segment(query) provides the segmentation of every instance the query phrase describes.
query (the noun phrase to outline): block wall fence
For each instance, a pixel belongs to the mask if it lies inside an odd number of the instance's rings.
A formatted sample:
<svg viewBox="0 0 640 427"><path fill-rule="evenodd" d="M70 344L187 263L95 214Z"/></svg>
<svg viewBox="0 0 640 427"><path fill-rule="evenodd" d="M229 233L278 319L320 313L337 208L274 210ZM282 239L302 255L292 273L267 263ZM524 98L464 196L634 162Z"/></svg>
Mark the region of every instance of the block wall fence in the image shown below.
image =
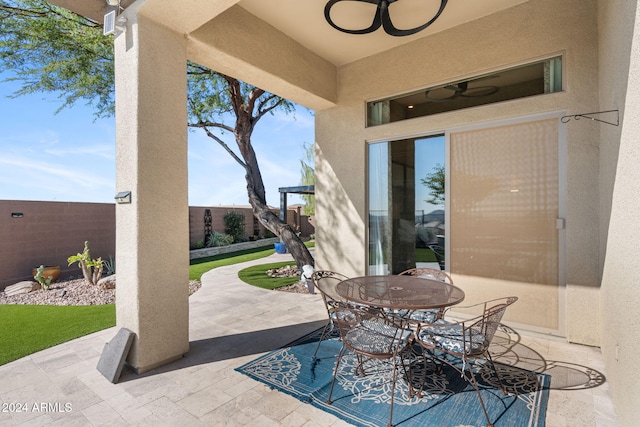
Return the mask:
<svg viewBox="0 0 640 427"><path fill-rule="evenodd" d="M88 240L92 258L101 257L108 260L111 255L115 260L115 204L109 203L56 202L34 201L16 201L0 200L0 292L7 286L22 280L32 280L31 269L40 265L59 265L61 269L60 280L81 275L79 268L75 265L67 266L67 258L83 250L84 242ZM229 212L237 212L245 215L245 232L248 237L264 237L266 230L253 218L251 207L227 206L214 207L189 207L190 234L189 239L191 249L200 241L204 241L205 224L204 219L205 209L211 209L212 230L224 233L224 215ZM307 217L300 215L300 208L292 207L287 214L287 222L305 238L314 232ZM162 241L162 236L158 236L158 240Z"/></svg>

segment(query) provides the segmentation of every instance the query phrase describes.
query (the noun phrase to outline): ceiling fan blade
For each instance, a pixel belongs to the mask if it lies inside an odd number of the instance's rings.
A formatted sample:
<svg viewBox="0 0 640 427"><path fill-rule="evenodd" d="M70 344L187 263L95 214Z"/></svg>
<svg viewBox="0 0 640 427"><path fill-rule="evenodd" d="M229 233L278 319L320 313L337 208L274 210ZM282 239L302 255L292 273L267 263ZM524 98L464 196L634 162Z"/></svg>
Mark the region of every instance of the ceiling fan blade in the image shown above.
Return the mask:
<svg viewBox="0 0 640 427"><path fill-rule="evenodd" d="M325 6L324 11L325 19L333 28L345 33L350 34L354 34L358 35L367 34L377 30L382 24L381 17L380 13L376 12L373 19L372 24L368 27L363 29L357 30L346 29L341 27L334 23L330 15L332 7L337 3L344 1L357 1L367 3L378 4L378 8L380 8L379 1L377 0L329 0Z"/></svg>

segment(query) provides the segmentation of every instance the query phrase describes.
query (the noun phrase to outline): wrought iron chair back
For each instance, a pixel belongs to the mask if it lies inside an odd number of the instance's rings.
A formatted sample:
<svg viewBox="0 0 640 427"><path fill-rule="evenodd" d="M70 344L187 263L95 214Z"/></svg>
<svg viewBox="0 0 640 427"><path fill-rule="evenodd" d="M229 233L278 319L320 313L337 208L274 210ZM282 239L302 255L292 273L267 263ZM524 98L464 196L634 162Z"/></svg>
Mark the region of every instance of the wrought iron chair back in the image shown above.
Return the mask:
<svg viewBox="0 0 640 427"><path fill-rule="evenodd" d="M314 353L313 358L315 359L321 343L327 335L329 333L333 332L335 317L334 310L335 302L345 302L345 300L336 293L336 285L342 281L347 279L347 277L339 273L326 270L317 270L312 275L312 279L314 286L320 293L323 299L324 304L327 311L328 321L324 327Z"/></svg>
<svg viewBox="0 0 640 427"><path fill-rule="evenodd" d="M320 290L322 297L328 308L329 301L345 301L344 298L340 297L336 290L337 284L344 280L348 279L348 277L339 273L327 270L319 270L312 273L312 278L315 288Z"/></svg>
<svg viewBox="0 0 640 427"><path fill-rule="evenodd" d="M446 272L442 270L432 268L424 267L414 268L403 271L398 275L407 275L441 281L445 283L453 284L453 281L450 275Z"/></svg>
<svg viewBox="0 0 640 427"><path fill-rule="evenodd" d="M442 270L425 267L414 268L403 271L398 275L407 275L422 278L441 281L449 284L453 284L453 280L449 274ZM432 323L443 317L444 312L444 308L440 309L417 310L412 312L403 313L406 315L412 320L419 323Z"/></svg>
<svg viewBox="0 0 640 427"><path fill-rule="evenodd" d="M434 254L441 270L445 270L446 266L445 255L445 251L443 247L438 245L432 244L427 246L429 247L429 248Z"/></svg>
<svg viewBox="0 0 640 427"><path fill-rule="evenodd" d="M335 317L335 323L338 327L342 343L342 347L338 355L331 387L327 403L331 404L333 392L340 365L347 350L353 352L357 358L356 375L367 376L363 365L367 359L391 359L392 370L390 412L388 426L392 426L394 397L398 368L406 369L401 359L401 352L405 349L414 333L408 329L408 320L396 317L382 309L350 304L342 302L333 302Z"/></svg>
<svg viewBox="0 0 640 427"><path fill-rule="evenodd" d="M487 426L492 426L490 418L477 382L472 364L479 359L486 359L496 375L502 392L506 395L506 390L500 377L500 373L496 368L490 353L489 348L507 308L519 299L515 297L506 297L488 301L463 308L482 307L483 311L481 315L465 321L454 322L441 319L433 324L419 325L416 335L416 342L429 352L434 359L455 369L475 388L487 421ZM450 359L447 355L453 356L457 359Z"/></svg>

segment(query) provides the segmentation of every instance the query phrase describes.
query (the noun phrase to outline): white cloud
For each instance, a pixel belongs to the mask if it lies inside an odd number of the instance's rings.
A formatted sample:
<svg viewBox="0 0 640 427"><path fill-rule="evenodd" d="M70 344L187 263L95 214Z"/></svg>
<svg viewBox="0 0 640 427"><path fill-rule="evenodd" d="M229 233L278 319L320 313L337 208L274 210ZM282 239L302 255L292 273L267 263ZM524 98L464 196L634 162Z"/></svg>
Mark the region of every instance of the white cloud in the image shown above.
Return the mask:
<svg viewBox="0 0 640 427"><path fill-rule="evenodd" d="M42 150L46 153L55 156L63 157L72 155L73 156L94 156L106 159L115 159L115 144L97 144L95 145L86 145L78 147L68 147L70 146Z"/></svg>
<svg viewBox="0 0 640 427"><path fill-rule="evenodd" d="M102 174L80 169L80 166L70 168L52 162L13 155L0 158L0 164L2 168L2 175L1 180L8 184L0 190L0 197L4 199L52 200L104 202L113 197L112 193L115 188L115 178L106 176Z"/></svg>

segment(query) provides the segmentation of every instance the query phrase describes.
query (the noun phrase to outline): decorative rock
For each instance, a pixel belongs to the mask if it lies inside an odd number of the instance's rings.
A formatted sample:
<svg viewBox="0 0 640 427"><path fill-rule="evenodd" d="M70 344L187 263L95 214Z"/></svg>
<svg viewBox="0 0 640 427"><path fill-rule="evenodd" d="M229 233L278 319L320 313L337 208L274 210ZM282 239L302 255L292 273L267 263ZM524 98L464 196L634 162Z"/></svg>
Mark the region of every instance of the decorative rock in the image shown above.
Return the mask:
<svg viewBox="0 0 640 427"><path fill-rule="evenodd" d="M11 296L23 294L27 294L33 290L40 288L40 286L37 282L29 281L22 281L15 284L6 287L4 292L7 296Z"/></svg>
<svg viewBox="0 0 640 427"><path fill-rule="evenodd" d="M266 270L266 274L271 277L293 277L300 276L301 273L297 266L288 265L275 269Z"/></svg>
<svg viewBox="0 0 640 427"><path fill-rule="evenodd" d="M98 282L97 285L106 289L114 289L116 285L116 275L114 274L112 275L101 278Z"/></svg>

